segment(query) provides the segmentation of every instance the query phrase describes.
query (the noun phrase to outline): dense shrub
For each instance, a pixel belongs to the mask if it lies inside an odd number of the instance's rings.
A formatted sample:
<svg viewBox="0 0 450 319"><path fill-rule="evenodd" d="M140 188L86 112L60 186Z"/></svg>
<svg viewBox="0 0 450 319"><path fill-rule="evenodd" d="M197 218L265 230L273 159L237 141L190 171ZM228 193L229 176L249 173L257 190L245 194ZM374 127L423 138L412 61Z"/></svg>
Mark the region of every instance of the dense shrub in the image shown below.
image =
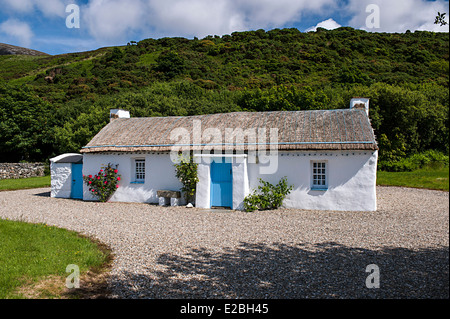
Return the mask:
<svg viewBox="0 0 450 319"><path fill-rule="evenodd" d="M187 158L180 156L178 163L174 163L176 170L176 176L180 181L183 185L181 189L183 193L187 203L194 201L194 194L195 196L197 182L199 181L197 171L198 164L194 162L191 156Z"/></svg>
<svg viewBox="0 0 450 319"><path fill-rule="evenodd" d="M282 205L283 201L293 188L293 185L288 185L286 176L284 177L275 185L261 179L260 179L260 184L257 189L252 193L244 198L244 209L249 212L257 210L264 210L277 209Z"/></svg>
<svg viewBox="0 0 450 319"><path fill-rule="evenodd" d="M378 166L380 170L387 171L395 172L406 171L411 171L427 167L440 167L449 165L449 156L437 151L430 150L425 152L414 154L406 158L396 161L392 161L380 160Z"/></svg>
<svg viewBox="0 0 450 319"><path fill-rule="evenodd" d="M170 79L180 74L184 71L185 66L185 62L183 58L178 55L178 53L170 51L159 56L156 60L157 64L155 67L156 71L164 73L166 79Z"/></svg>

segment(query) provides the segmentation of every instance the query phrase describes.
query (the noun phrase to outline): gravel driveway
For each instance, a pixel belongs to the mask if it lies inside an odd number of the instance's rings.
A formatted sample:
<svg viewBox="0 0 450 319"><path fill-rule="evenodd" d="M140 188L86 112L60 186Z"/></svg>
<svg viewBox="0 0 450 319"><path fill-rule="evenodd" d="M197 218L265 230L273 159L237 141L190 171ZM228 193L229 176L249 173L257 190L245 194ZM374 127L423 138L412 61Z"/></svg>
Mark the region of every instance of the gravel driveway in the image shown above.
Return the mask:
<svg viewBox="0 0 450 319"><path fill-rule="evenodd" d="M114 297L121 298L449 298L449 192L389 187L378 187L378 212L329 212L280 209L276 211L250 213L221 210L205 210L181 207L160 207L146 204L85 202L76 200L49 198L49 188L16 191L0 192L0 218L5 218L44 223L70 229L97 238L111 247L115 257L109 281ZM379 288L366 288L366 278L372 274L365 269L370 263L379 266Z"/></svg>

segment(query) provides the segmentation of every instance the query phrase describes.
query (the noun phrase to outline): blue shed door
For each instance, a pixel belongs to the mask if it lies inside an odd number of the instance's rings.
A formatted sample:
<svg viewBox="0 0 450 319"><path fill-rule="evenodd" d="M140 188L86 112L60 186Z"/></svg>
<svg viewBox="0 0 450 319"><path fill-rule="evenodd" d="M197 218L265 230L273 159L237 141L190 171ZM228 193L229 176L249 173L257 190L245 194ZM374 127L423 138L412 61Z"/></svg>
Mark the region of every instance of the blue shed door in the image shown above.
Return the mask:
<svg viewBox="0 0 450 319"><path fill-rule="evenodd" d="M232 207L232 168L231 163L222 163L213 161L211 164L211 206L226 207Z"/></svg>
<svg viewBox="0 0 450 319"><path fill-rule="evenodd" d="M72 164L72 175L71 194L71 198L79 199L83 199L83 187L82 168L83 164Z"/></svg>

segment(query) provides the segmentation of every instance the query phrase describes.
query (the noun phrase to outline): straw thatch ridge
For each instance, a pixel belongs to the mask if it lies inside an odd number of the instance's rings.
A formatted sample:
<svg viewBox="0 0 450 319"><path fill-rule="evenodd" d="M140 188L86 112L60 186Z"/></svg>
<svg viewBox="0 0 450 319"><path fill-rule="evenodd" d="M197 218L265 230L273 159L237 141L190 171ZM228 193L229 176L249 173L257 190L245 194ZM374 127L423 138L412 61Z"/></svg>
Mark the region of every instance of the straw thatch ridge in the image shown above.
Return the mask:
<svg viewBox="0 0 450 319"><path fill-rule="evenodd" d="M378 150L373 130L366 112L359 109L341 109L337 110L254 112L239 112L179 117L115 118L99 132L81 151L82 153L105 152L162 151L173 151L175 146L180 150L203 150L207 149L232 151L237 150L275 149L282 150Z"/></svg>

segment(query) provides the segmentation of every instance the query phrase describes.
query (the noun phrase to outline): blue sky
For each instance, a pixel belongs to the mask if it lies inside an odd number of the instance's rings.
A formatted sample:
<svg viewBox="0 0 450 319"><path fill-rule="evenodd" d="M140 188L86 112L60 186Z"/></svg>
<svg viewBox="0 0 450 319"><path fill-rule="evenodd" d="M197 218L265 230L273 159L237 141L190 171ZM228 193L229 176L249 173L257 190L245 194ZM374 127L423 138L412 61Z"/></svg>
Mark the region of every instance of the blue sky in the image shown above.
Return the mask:
<svg viewBox="0 0 450 319"><path fill-rule="evenodd" d="M0 42L31 48L51 54L57 54L93 50L104 46L123 45L132 40L178 36L188 38L230 34L235 31L294 27L303 32L313 30L318 26L331 29L341 26L347 26L372 32L400 32L422 30L441 32L449 32L449 26L434 25L434 20L437 12L446 12L448 23L449 7L449 0L258 0L71 0L0 0ZM66 19L72 12L65 12L69 4L76 4L79 8L79 28L67 28Z"/></svg>

